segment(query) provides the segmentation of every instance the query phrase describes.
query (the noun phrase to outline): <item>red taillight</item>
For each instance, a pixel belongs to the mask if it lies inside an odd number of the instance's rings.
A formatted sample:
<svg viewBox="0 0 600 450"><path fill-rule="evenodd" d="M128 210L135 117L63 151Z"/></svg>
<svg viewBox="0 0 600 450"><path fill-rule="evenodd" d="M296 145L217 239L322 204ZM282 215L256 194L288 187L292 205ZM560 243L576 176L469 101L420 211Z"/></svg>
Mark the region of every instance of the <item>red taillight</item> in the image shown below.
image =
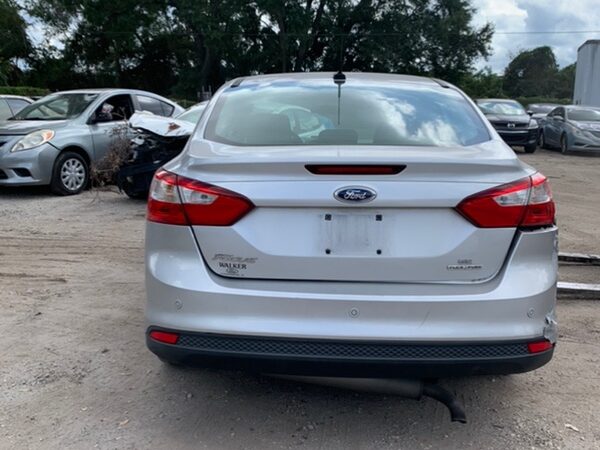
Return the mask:
<svg viewBox="0 0 600 450"><path fill-rule="evenodd" d="M177 225L230 226L247 214L255 206L246 197L226 189L176 175L160 169L154 177L150 191L148 203L148 220L154 222Z"/></svg>
<svg viewBox="0 0 600 450"><path fill-rule="evenodd" d="M152 182L148 199L147 212L147 218L149 221L176 225L187 225L187 220L180 199L179 193L177 187L177 177L175 174L162 170L156 172Z"/></svg>
<svg viewBox="0 0 600 450"><path fill-rule="evenodd" d="M466 218L475 225L482 228L525 227L537 227L554 225L555 216L555 207L549 185L545 176L540 173L536 173L532 176L478 193L465 199L457 206L457 210Z"/></svg>
<svg viewBox="0 0 600 450"><path fill-rule="evenodd" d="M545 340L543 341L528 343L527 345L529 354L530 353L538 353L546 351L552 348L553 344L549 341Z"/></svg>
<svg viewBox="0 0 600 450"><path fill-rule="evenodd" d="M178 342L179 335L176 333L154 330L149 333L151 339L159 342L173 345Z"/></svg>
<svg viewBox="0 0 600 450"><path fill-rule="evenodd" d="M313 174L322 175L391 175L400 173L407 166L401 165L305 165L306 169Z"/></svg>
<svg viewBox="0 0 600 450"><path fill-rule="evenodd" d="M552 194L550 186L545 176L540 173L536 173L531 177L532 183L529 199L525 215L521 223L521 227L535 227L548 225L552 225L555 220L555 205L552 198Z"/></svg>

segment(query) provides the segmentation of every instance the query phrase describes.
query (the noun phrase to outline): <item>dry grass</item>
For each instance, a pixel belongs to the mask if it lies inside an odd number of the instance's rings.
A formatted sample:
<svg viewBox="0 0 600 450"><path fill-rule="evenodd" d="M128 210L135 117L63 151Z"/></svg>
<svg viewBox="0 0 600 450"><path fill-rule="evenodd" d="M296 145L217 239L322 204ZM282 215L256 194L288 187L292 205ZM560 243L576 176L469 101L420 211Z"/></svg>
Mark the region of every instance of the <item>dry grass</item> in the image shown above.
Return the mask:
<svg viewBox="0 0 600 450"><path fill-rule="evenodd" d="M101 189L114 184L115 177L124 162L129 158L131 143L131 137L128 132L128 128L126 125L114 129L111 133L111 142L105 157L94 164L91 168L90 173L91 183L93 189Z"/></svg>

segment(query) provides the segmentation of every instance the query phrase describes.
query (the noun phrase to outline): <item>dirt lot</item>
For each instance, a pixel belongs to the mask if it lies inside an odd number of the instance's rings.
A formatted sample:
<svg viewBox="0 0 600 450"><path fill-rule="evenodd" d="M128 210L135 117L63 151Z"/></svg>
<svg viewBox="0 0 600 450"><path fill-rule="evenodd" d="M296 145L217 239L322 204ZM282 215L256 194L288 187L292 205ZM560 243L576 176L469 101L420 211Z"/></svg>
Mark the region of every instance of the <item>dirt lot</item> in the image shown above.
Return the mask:
<svg viewBox="0 0 600 450"><path fill-rule="evenodd" d="M414 401L385 396L358 394L237 373L174 369L164 366L144 348L143 229L144 205L111 192L67 198L52 197L43 190L0 190L0 328L4 342L0 350L0 448L170 448L320 448L324 449L377 448L416 449L447 448L533 449L538 448L591 449L600 447L600 301L565 301L560 303L561 338L553 362L536 372L506 377L487 377L441 380L464 401L469 419L468 425L451 424L446 409L432 400ZM558 204L562 250L600 253L600 158L572 157L541 151L523 158L551 177Z"/></svg>

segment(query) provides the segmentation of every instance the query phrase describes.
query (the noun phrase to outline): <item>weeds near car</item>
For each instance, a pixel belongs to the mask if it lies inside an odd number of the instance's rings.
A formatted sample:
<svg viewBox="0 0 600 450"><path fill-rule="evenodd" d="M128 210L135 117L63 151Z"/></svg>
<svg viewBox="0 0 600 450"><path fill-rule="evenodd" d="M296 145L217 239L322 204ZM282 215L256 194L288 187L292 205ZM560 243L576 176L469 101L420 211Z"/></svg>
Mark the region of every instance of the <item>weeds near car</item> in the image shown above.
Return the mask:
<svg viewBox="0 0 600 450"><path fill-rule="evenodd" d="M121 167L129 157L130 153L131 138L127 124L116 128L111 131L111 140L106 155L94 164L90 169L91 189L97 192L107 190L112 190L108 187L115 184L115 177Z"/></svg>

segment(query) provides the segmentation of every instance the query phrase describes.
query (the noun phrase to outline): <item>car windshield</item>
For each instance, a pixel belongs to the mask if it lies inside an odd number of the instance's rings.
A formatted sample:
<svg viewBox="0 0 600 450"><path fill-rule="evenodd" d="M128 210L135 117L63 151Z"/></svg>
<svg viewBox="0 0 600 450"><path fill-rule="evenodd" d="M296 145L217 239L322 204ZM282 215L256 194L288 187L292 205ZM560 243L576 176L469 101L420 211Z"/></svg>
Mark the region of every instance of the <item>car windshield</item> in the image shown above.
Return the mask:
<svg viewBox="0 0 600 450"><path fill-rule="evenodd" d="M434 85L411 83L370 83L359 80L349 80L338 89L332 80L287 81L249 82L226 90L219 98L207 125L205 137L210 140L238 146L339 145L430 146L466 146L489 140L489 133L476 111L459 92Z"/></svg>
<svg viewBox="0 0 600 450"><path fill-rule="evenodd" d="M547 114L553 110L556 106L557 105L528 105L528 110L534 112L532 113L541 114Z"/></svg>
<svg viewBox="0 0 600 450"><path fill-rule="evenodd" d="M195 124L198 122L206 106L207 105L200 105L191 107L176 117L176 119L186 121Z"/></svg>
<svg viewBox="0 0 600 450"><path fill-rule="evenodd" d="M98 95L90 93L65 93L61 94L53 94L43 98L36 102L24 108L14 116L13 120L58 120L71 119L80 115Z"/></svg>
<svg viewBox="0 0 600 450"><path fill-rule="evenodd" d="M573 121L592 122L600 122L600 110L590 109L573 109L568 111L568 118Z"/></svg>
<svg viewBox="0 0 600 450"><path fill-rule="evenodd" d="M519 103L510 101L479 101L478 105L482 111L486 114L511 115L525 115L526 111Z"/></svg>

